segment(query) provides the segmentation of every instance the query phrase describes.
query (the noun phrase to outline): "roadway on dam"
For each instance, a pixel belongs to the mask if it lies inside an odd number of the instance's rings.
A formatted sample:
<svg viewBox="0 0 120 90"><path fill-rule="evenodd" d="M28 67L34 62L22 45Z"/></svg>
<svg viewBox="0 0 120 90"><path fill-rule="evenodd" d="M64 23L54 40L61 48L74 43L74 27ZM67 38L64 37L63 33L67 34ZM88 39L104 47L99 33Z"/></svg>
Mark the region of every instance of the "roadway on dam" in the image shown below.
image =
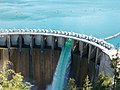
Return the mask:
<svg viewBox="0 0 120 90"><path fill-rule="evenodd" d="M0 39L1 37L1 42L0 42L1 44L5 44L7 40L8 43L7 46L10 46L10 40L14 41L11 43L16 42L17 44L17 40L19 36L19 35L23 35L27 37L26 38L24 37L22 38L26 39L30 39L24 42L30 44L33 36L30 35L34 35L34 37L36 36L40 36L42 35L50 37L49 36L55 37L53 36L55 36L59 38L60 37L69 38L80 41L87 42L85 43L93 45L99 48L104 52L108 54L109 54L110 50L115 49L113 45L102 40L103 39L98 39L94 37L89 36L82 34L80 34L72 32L61 31L53 30L49 30L45 29L47 30L41 29L43 30L39 29L0 29L2 30L0 34L1 35ZM14 38L13 40L11 39L13 36ZM15 38L14 35L17 35Z"/></svg>

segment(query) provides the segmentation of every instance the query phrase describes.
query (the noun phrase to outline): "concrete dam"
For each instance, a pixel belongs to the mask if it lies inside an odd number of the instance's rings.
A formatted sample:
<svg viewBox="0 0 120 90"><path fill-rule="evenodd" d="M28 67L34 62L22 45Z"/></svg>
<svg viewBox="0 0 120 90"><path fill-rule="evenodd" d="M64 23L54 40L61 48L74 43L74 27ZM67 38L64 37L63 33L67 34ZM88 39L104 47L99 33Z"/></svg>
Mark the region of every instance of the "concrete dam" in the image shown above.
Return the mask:
<svg viewBox="0 0 120 90"><path fill-rule="evenodd" d="M0 31L0 60L1 66L5 61L10 60L13 64L13 66L10 66L17 72L21 72L23 76L24 76L26 81L30 81L39 88L37 89L40 90L45 90L49 84L50 85L51 85L54 77L54 75L57 69L56 69L57 67L59 71L61 70L63 71L59 74L61 75L65 73L61 73L64 72L66 73L66 69L62 66L66 66L68 62L70 63L69 66L69 71L67 77L63 77L67 80L71 77L75 79L78 86L82 86L82 84L87 74L88 75L89 75L91 82L93 82L95 78L101 71L105 71L105 74L109 73L112 74L112 69L111 69L109 64L111 59L110 58L110 52L115 49L114 46L101 39L96 38L94 37L76 33L56 30L36 29L3 29L1 30ZM62 61L61 63L64 62L67 57L63 58L62 57L65 55L60 53L65 52L66 56L68 53L64 51L65 47L65 43L71 39L72 41L72 47L66 50L70 52L68 58L71 60L69 61L65 64L61 66L58 62L59 62L60 58L62 58Z"/></svg>

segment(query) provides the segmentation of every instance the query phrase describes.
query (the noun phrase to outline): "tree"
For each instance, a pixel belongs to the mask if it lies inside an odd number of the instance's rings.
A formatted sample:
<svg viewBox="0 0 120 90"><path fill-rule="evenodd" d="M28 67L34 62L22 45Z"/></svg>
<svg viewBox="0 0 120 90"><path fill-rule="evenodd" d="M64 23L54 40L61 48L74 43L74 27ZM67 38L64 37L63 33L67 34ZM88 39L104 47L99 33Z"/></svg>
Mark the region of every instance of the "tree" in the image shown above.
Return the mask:
<svg viewBox="0 0 120 90"><path fill-rule="evenodd" d="M27 82L23 83L23 75L22 77L21 73L17 73L13 70L8 68L8 63L10 62L8 62L4 64L1 71L0 72L0 90L29 90L30 89L32 85L31 84Z"/></svg>
<svg viewBox="0 0 120 90"><path fill-rule="evenodd" d="M114 72L113 71L114 75L114 79L113 90L118 90L119 87L120 89L120 64L119 66L120 61L119 50L117 48L117 53L114 55L113 56L111 64L111 68L113 68Z"/></svg>
<svg viewBox="0 0 120 90"><path fill-rule="evenodd" d="M66 90L79 90L79 89L75 84L75 80L71 78L70 77L68 84L68 86Z"/></svg>
<svg viewBox="0 0 120 90"><path fill-rule="evenodd" d="M104 73L103 72L101 73L100 74L96 80L95 81L93 85L93 89L91 90L108 90L112 84L112 79L110 75L104 76Z"/></svg>
<svg viewBox="0 0 120 90"><path fill-rule="evenodd" d="M89 80L89 76L87 74L87 78L86 76L85 82L83 86L82 90L91 90L92 88L92 86Z"/></svg>

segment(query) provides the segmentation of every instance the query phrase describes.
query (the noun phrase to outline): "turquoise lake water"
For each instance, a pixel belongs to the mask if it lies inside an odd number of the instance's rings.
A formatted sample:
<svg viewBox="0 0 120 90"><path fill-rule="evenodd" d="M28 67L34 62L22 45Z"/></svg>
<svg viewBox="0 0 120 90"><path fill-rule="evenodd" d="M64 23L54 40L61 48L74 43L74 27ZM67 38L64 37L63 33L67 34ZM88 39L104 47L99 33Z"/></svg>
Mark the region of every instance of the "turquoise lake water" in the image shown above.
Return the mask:
<svg viewBox="0 0 120 90"><path fill-rule="evenodd" d="M94 36L98 38L102 38L113 35L114 34L120 32L120 0L0 0L0 28L34 28L54 29L67 31L71 31L80 33ZM114 39L109 40L107 41L113 44L116 45L119 43L120 43L120 36Z"/></svg>

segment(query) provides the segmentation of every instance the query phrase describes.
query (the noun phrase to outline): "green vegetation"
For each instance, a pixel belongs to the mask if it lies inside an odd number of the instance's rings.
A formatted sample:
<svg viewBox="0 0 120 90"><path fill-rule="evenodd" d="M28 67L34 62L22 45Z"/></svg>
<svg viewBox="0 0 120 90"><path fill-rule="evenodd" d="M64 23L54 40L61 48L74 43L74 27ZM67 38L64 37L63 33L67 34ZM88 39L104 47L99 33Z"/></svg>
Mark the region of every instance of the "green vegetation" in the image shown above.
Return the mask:
<svg viewBox="0 0 120 90"><path fill-rule="evenodd" d="M85 82L83 86L82 90L91 90L92 88L92 87L89 80L89 77L88 74L85 80Z"/></svg>
<svg viewBox="0 0 120 90"><path fill-rule="evenodd" d="M64 90L79 90L79 89L75 84L75 80L70 78L69 80L67 89Z"/></svg>
<svg viewBox="0 0 120 90"><path fill-rule="evenodd" d="M101 73L96 80L95 83L91 84L89 78L87 74L87 76L84 83L82 88L81 89L77 87L76 88L75 81L74 79L70 79L69 81L67 90L109 90L112 84L112 78L108 75L109 76L105 76L103 75L105 74ZM119 90L119 89L118 88L118 90Z"/></svg>
<svg viewBox="0 0 120 90"><path fill-rule="evenodd" d="M91 90L109 90L110 86L111 88L112 82L112 77L111 79L110 75L105 76L104 73L101 73L98 77L93 84L93 89Z"/></svg>
<svg viewBox="0 0 120 90"><path fill-rule="evenodd" d="M23 75L22 77L21 73L17 73L13 70L8 68L10 67L7 67L10 65L7 65L11 63L9 62L6 63L2 66L2 70L0 72L0 90L29 90L30 89L32 85L31 84L27 82L23 83Z"/></svg>

